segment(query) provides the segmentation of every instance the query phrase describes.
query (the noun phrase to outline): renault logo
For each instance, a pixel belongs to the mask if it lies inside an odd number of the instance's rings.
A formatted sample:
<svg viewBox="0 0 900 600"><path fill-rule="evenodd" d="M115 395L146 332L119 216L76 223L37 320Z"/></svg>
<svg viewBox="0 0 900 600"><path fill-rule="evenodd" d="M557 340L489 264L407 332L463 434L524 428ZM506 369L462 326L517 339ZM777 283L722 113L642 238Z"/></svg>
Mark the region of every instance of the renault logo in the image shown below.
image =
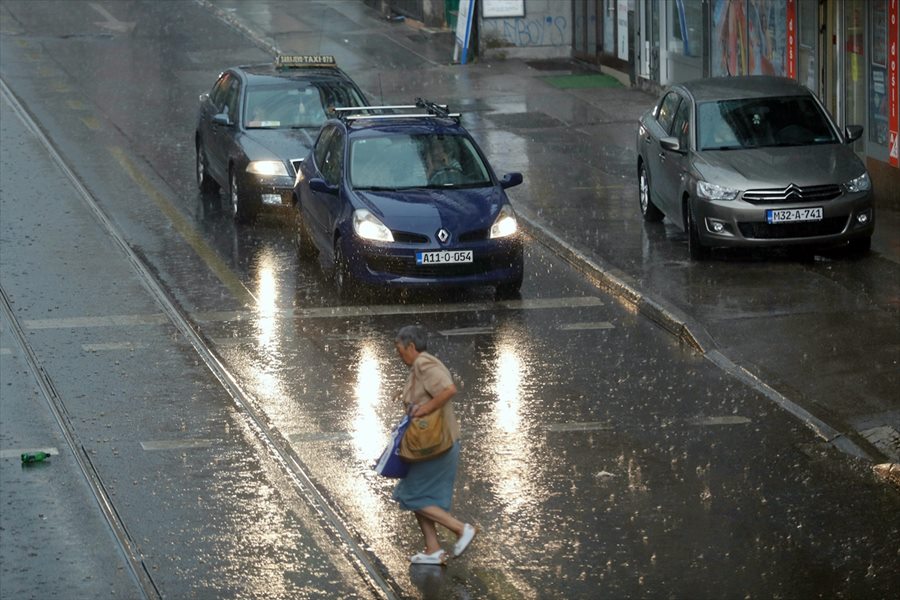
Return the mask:
<svg viewBox="0 0 900 600"><path fill-rule="evenodd" d="M449 232L445 229L442 228L438 230L436 235L438 240L442 243L446 243L450 238Z"/></svg>

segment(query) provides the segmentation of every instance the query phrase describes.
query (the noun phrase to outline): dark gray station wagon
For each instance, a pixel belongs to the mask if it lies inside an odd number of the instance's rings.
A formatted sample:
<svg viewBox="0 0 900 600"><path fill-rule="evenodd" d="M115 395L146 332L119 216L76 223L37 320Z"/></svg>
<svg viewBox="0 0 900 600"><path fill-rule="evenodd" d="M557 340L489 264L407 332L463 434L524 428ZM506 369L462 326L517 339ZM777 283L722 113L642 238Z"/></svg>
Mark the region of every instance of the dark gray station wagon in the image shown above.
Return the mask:
<svg viewBox="0 0 900 600"><path fill-rule="evenodd" d="M842 133L814 95L807 88L790 79L762 76L700 79L671 87L640 120L637 141L640 210L647 221L658 221L666 217L687 233L690 256L695 259L703 258L711 247L848 244L856 251L869 250L875 217L869 175L850 144L862 135L862 126L849 126Z"/></svg>

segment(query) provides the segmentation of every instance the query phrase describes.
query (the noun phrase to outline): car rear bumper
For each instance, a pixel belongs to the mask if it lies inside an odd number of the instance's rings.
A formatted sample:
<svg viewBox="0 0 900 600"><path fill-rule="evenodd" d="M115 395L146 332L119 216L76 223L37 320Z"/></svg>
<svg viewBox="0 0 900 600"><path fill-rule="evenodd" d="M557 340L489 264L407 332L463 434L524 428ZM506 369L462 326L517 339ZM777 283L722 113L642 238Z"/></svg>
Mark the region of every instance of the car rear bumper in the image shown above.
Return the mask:
<svg viewBox="0 0 900 600"><path fill-rule="evenodd" d="M742 200L726 201L698 201L693 207L701 241L705 246L722 247L754 247L800 245L822 245L837 244L861 237L871 236L875 226L875 214L871 191L854 194L844 194L832 200L784 204L753 204ZM767 210L800 209L822 207L822 220L781 223L772 224L767 221ZM713 229L717 223L722 225L723 230L718 232Z"/></svg>
<svg viewBox="0 0 900 600"><path fill-rule="evenodd" d="M439 286L450 287L469 287L485 285L500 285L521 281L523 274L523 246L521 238L517 237L506 240L483 241L451 248L441 248L418 245L375 245L357 241L345 245L344 252L350 264L350 270L355 279L366 284L376 286L403 287ZM473 250L473 259L472 263L423 265L416 263L416 253L439 250Z"/></svg>

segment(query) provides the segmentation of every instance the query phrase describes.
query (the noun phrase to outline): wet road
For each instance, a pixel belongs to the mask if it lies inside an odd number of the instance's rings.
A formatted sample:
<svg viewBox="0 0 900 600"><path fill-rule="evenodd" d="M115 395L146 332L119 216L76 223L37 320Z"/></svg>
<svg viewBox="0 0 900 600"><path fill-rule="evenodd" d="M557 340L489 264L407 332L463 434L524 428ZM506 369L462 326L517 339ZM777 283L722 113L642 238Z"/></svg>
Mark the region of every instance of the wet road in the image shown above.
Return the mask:
<svg viewBox="0 0 900 600"><path fill-rule="evenodd" d="M3 3L2 75L112 222L245 391L247 405L234 404L152 299L115 255L78 202L64 201L66 182L59 172L18 148L32 143L4 107L2 283L35 348L55 382L88 451L99 453L98 468L107 481L163 596L288 596L313 574L348 595L369 593L357 570L337 557L347 550L303 501L303 489L254 432L253 418L261 420L284 455L296 456L325 500L401 597L884 597L898 586L898 495L874 483L866 466L837 453L773 404L608 295L539 245L529 244L522 301L496 303L489 290L379 298L376 304L341 305L317 264L297 260L287 229L276 216L239 228L194 192L191 136L196 99L224 64L269 60L267 55L195 3L82 3L77 11L58 11L72 3ZM405 559L420 545L414 522L390 502L391 482L377 479L369 468L398 412L389 399L405 374L390 342L398 327L417 320L432 330L432 350L448 364L462 385L456 408L464 428L464 450L454 509L484 527L471 553L445 571L411 570ZM163 455L137 443L186 438L205 443ZM134 481L160 476L171 501L161 502ZM491 155L498 171L512 170L513 151ZM48 277L56 271L82 273L73 279ZM255 555L269 556L271 568L260 567ZM259 578L241 577L251 562ZM37 202L41 211L29 210L22 198Z"/></svg>

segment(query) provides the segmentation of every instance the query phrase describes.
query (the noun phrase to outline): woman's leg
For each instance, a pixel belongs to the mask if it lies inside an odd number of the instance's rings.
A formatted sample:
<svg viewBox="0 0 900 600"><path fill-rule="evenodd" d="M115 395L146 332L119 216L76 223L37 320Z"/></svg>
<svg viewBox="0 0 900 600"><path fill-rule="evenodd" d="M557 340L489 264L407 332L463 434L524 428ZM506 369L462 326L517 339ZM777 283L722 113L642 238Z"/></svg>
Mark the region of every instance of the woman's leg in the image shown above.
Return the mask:
<svg viewBox="0 0 900 600"><path fill-rule="evenodd" d="M424 518L430 522L432 531L434 528L434 522L438 523L455 533L459 537L463 532L464 523L455 518L448 512L436 506L429 506L416 511L417 518ZM426 542L428 541L426 533Z"/></svg>
<svg viewBox="0 0 900 600"><path fill-rule="evenodd" d="M425 539L426 546L425 553L431 554L441 549L440 543L436 531L434 520L423 514L421 510L415 513L419 525Z"/></svg>

